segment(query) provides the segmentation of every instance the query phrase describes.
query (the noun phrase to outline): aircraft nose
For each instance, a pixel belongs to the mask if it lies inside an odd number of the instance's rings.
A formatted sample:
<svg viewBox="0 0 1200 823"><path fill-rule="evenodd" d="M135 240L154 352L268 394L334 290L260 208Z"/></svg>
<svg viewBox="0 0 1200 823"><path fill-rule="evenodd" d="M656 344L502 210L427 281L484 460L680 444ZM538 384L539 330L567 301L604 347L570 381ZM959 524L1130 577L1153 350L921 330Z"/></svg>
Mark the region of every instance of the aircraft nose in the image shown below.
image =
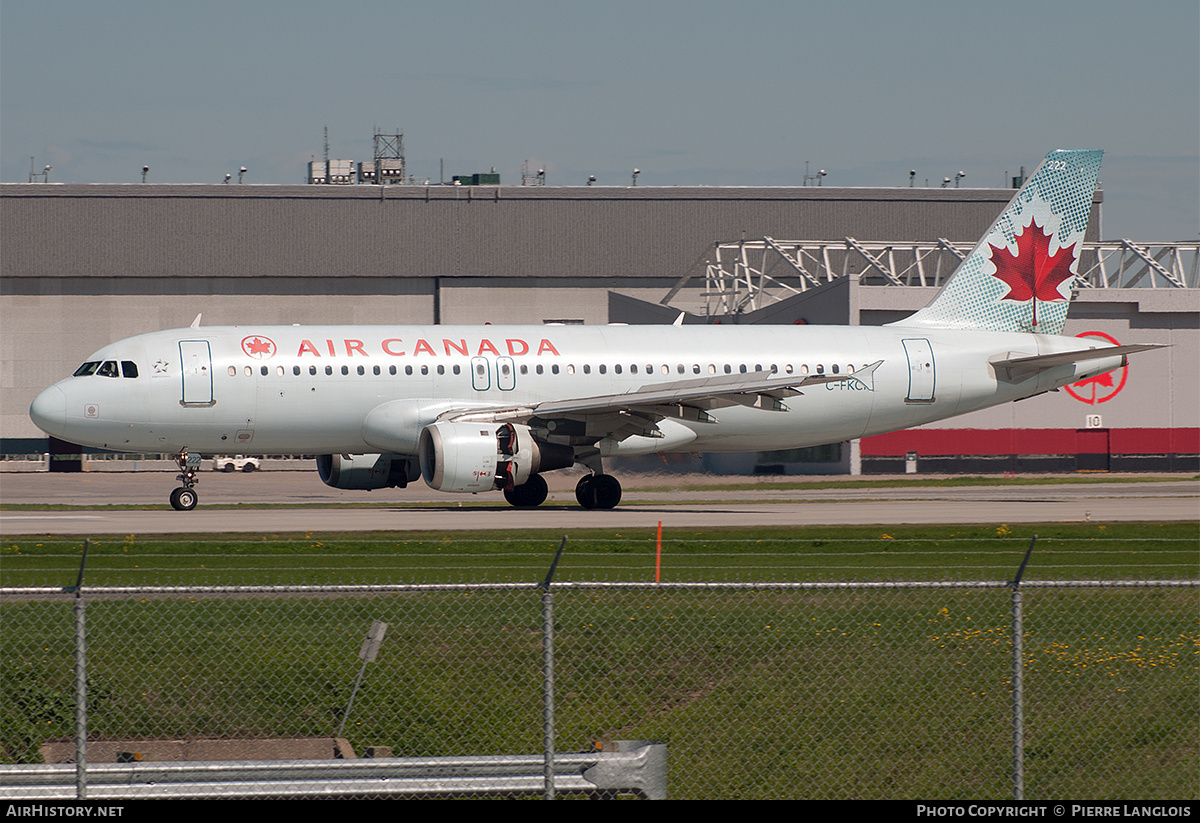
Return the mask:
<svg viewBox="0 0 1200 823"><path fill-rule="evenodd" d="M30 409L30 417L37 426L48 434L61 438L65 432L67 416L67 406L65 393L57 386L52 386L39 394L32 403Z"/></svg>

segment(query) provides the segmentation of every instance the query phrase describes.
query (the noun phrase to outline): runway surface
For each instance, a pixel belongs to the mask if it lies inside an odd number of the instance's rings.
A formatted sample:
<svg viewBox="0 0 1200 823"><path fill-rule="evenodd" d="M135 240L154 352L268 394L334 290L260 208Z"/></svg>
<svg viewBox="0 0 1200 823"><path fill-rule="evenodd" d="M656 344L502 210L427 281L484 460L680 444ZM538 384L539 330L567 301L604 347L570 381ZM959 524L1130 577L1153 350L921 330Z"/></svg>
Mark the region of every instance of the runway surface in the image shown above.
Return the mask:
<svg viewBox="0 0 1200 823"><path fill-rule="evenodd" d="M198 487L201 505L192 512L174 512L165 500L176 483L171 472L97 472L76 474L0 473L0 504L61 504L76 509L0 511L0 534L122 534L240 532L253 533L422 530L621 528L664 526L714 527L780 525L962 523L1014 523L1084 521L1200 521L1200 479L1142 482L1134 478L1108 478L1108 482L1031 485L886 487L875 478L860 479L850 488L819 488L816 483L832 478L786 478L800 483L799 488L773 489L760 487L781 478L683 477L622 477L626 487L622 505L611 511L586 511L573 503L574 476L568 473L551 474L551 499L539 509L519 510L508 506L499 493L463 496L440 494L418 484L404 490L345 492L322 485L313 471L266 471L248 475L205 472ZM740 482L759 485L747 490L712 487ZM233 504L279 504L271 508L227 508ZM146 506L138 509L96 509L108 505ZM374 503L369 507L322 505L332 503Z"/></svg>

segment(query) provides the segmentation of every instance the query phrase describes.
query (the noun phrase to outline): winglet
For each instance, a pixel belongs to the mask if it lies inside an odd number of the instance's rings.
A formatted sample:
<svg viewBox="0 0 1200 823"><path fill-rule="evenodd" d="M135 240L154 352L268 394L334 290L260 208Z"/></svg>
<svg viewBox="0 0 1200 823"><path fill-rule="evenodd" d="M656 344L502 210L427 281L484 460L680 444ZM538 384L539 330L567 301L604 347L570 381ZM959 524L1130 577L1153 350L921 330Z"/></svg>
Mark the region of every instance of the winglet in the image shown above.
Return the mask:
<svg viewBox="0 0 1200 823"><path fill-rule="evenodd" d="M201 324L202 313L198 313L194 321L190 324L190 328L199 328Z"/></svg>

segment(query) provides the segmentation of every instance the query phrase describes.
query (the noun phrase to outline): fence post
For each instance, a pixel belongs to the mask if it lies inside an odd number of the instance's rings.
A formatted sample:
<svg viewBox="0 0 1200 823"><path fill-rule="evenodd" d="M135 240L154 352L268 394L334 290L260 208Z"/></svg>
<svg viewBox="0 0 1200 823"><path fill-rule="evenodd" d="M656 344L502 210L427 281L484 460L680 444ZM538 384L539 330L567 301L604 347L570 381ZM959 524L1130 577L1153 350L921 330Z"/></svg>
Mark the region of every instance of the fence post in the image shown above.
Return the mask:
<svg viewBox="0 0 1200 823"><path fill-rule="evenodd" d="M75 640L75 682L74 686L75 718L75 737L76 785L77 799L83 800L87 798L86 770L87 756L86 752L87 732L86 638L85 602L77 591L74 608Z"/></svg>
<svg viewBox="0 0 1200 823"><path fill-rule="evenodd" d="M543 646L543 706L544 776L545 780L544 799L553 800L555 796L554 769L554 741L555 735L554 706L553 595L548 586L542 592Z"/></svg>
<svg viewBox="0 0 1200 823"><path fill-rule="evenodd" d="M1014 800L1019 801L1024 800L1024 768L1023 764L1024 748L1023 687L1023 610L1021 581L1037 539L1036 533L1031 541L1015 577L1011 583L1012 635L1013 658L1012 663L1013 721L1013 782Z"/></svg>
<svg viewBox="0 0 1200 823"><path fill-rule="evenodd" d="M1013 766L1014 800L1019 801L1024 800L1023 771L1023 638L1022 594L1019 587L1013 587L1012 592L1013 669Z"/></svg>
<svg viewBox="0 0 1200 823"><path fill-rule="evenodd" d="M544 799L552 801L555 797L554 762L555 737L554 700L554 654L553 650L554 632L552 581L568 538L564 535L546 576L544 580L539 586L542 591L543 669L543 736L544 758Z"/></svg>
<svg viewBox="0 0 1200 823"><path fill-rule="evenodd" d="M75 655L75 681L74 685L76 786L77 799L83 800L87 798L87 724L86 605L82 593L87 558L91 538L85 539L75 586L66 590L74 593Z"/></svg>

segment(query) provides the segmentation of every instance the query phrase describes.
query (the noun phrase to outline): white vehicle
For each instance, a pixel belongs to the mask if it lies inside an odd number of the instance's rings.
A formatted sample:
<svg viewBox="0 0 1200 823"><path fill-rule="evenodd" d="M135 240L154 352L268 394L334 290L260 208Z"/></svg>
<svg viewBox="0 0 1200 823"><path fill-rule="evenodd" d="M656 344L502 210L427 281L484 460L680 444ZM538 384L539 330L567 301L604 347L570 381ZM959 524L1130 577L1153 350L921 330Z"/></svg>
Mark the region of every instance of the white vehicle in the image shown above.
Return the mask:
<svg viewBox="0 0 1200 823"><path fill-rule="evenodd" d="M320 479L337 488L365 490L404 486L419 477L436 490L460 494L500 490L514 506L537 506L548 494L541 473L580 464L591 470L578 483L575 496L584 508L608 509L620 502L621 484L602 469L605 456L677 451L710 452L801 448L893 431L1040 394L1123 366L1129 353L1156 346L1114 346L1092 339L1061 336L1101 160L1101 151L1051 152L929 305L901 322L882 327L758 326L254 326L189 328L143 334L103 347L72 376L43 391L31 405L31 418L46 433L70 442L119 451L177 453L183 484L170 495L176 510L195 507L195 453L251 446L260 453L316 453Z"/></svg>
<svg viewBox="0 0 1200 823"><path fill-rule="evenodd" d="M223 455L213 458L213 470L228 473L239 471L249 473L257 470L261 467L258 458L240 455Z"/></svg>

